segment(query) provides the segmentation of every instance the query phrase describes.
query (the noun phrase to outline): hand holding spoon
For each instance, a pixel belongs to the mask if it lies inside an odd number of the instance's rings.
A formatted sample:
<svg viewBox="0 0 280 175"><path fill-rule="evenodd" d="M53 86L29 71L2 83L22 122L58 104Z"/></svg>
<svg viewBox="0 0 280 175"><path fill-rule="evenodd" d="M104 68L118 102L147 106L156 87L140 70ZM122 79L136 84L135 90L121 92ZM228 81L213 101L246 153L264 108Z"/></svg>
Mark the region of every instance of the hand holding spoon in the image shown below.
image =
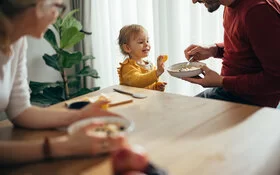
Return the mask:
<svg viewBox="0 0 280 175"><path fill-rule="evenodd" d="M186 64L187 69L189 67L191 62L194 57L193 55L191 58L190 56L190 58Z"/></svg>

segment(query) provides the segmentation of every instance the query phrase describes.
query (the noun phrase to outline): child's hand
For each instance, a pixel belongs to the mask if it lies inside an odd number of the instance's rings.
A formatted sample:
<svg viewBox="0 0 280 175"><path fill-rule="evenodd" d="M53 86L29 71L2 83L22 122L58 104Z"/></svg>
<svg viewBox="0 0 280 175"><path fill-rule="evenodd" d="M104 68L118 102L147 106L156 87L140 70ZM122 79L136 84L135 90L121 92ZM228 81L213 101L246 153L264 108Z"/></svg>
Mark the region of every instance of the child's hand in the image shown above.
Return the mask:
<svg viewBox="0 0 280 175"><path fill-rule="evenodd" d="M157 59L157 76L159 77L164 71L164 61L166 61L164 56L162 55L160 55Z"/></svg>
<svg viewBox="0 0 280 175"><path fill-rule="evenodd" d="M168 84L165 82L157 82L156 86L156 90L160 91L164 91L165 90L165 86Z"/></svg>

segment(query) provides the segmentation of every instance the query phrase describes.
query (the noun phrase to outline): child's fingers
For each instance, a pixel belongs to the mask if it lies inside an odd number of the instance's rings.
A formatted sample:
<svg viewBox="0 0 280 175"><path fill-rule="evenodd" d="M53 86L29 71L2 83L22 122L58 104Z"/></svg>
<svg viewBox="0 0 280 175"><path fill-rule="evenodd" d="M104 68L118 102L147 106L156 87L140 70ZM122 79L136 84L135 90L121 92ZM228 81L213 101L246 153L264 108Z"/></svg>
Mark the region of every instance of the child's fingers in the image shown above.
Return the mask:
<svg viewBox="0 0 280 175"><path fill-rule="evenodd" d="M157 60L162 60L163 58L163 56L161 55L159 56L158 56Z"/></svg>

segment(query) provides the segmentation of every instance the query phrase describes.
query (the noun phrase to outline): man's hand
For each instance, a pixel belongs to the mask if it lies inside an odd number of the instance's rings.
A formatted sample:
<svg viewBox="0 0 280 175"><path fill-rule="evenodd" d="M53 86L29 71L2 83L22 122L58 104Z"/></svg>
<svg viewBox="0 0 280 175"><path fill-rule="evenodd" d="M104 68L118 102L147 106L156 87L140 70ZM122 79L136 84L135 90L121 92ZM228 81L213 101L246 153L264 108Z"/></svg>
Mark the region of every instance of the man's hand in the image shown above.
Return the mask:
<svg viewBox="0 0 280 175"><path fill-rule="evenodd" d="M202 69L202 73L204 76L204 78L193 78L182 78L183 80L196 84L198 84L204 87L222 87L223 85L223 77L219 75L219 74L214 71L210 69L206 66L204 66L200 69Z"/></svg>
<svg viewBox="0 0 280 175"><path fill-rule="evenodd" d="M218 49L216 45L208 47L204 47L197 45L190 45L189 47L185 49L184 54L185 52L185 57L189 60L193 55L193 60L191 61L199 61L208 59L210 57L216 56L215 55Z"/></svg>

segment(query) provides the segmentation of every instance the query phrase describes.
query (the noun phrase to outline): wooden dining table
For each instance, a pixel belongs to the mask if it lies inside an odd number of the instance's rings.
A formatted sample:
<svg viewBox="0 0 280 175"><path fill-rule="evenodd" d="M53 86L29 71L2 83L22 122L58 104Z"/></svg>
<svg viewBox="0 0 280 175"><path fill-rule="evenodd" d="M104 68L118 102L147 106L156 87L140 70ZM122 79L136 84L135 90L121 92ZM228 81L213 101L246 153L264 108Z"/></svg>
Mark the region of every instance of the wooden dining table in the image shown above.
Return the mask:
<svg viewBox="0 0 280 175"><path fill-rule="evenodd" d="M181 95L119 85L115 85L86 95L88 97L97 96L101 94L113 93L113 87L131 92L144 94L148 97L143 99L132 98L131 102L110 107L108 110L116 113L134 122L135 126L134 130L127 135L129 143L142 145L146 149L150 161L157 166L162 168L171 175L275 175L280 174L280 110L228 102ZM33 175L38 174L43 175L47 174L54 175L74 175L78 174L85 175L110 175L112 172L110 155L101 155L103 156L72 158L38 162L21 165L17 165L1 168L0 174L14 174ZM66 134L65 130L56 129L48 130L32 130L14 127L8 120L0 122L0 140L25 140L42 139L46 136L53 137ZM65 108L65 101L50 107L53 108ZM74 100L79 100L86 96L82 96Z"/></svg>

